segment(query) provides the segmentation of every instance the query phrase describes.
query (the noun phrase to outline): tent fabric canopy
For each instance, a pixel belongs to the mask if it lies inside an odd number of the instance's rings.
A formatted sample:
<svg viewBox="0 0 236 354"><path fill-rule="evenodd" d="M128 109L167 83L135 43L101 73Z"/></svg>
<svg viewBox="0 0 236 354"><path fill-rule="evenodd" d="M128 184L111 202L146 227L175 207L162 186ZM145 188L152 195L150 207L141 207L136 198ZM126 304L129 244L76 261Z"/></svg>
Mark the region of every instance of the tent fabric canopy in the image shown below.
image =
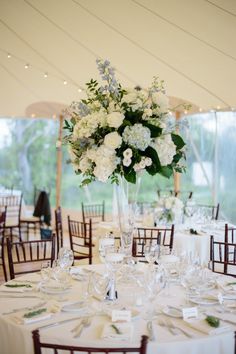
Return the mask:
<svg viewBox="0 0 236 354"><path fill-rule="evenodd" d="M236 1L229 0L98 0L0 0L0 7L0 116L51 116L59 114L63 107L84 96L84 83L93 78L98 78L95 59L99 57L109 59L117 71L117 76L124 87L139 85L144 88L150 85L153 75L165 80L168 95L173 97L173 103L184 101L193 103L192 111L216 109L234 109L236 105L235 85L236 79Z"/></svg>

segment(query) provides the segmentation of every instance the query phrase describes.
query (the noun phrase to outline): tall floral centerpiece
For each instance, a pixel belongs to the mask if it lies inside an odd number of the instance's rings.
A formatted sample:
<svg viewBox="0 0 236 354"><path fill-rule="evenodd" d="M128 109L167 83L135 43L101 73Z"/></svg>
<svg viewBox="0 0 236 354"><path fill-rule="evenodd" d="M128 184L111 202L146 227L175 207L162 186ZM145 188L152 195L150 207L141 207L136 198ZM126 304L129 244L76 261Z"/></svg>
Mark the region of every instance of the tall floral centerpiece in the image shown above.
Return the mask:
<svg viewBox="0 0 236 354"><path fill-rule="evenodd" d="M103 84L99 84L97 80L92 79L86 85L87 98L71 104L68 110L71 119L65 121L65 127L69 133L65 138L69 146L70 157L76 173L83 175L82 186L96 180L104 182L111 182L123 186L124 181L135 184L139 173L145 171L152 176L159 174L166 177L170 177L174 171L182 172L181 160L184 155L184 141L178 134L174 133L168 123L169 108L163 82L155 76L149 88L143 89L139 87L132 88L123 88L116 79L114 70L108 61L97 60L97 65ZM122 207L123 203L118 201L118 209L120 217L124 215ZM124 196L124 187L121 193L116 194L118 199ZM124 223L120 221L121 232Z"/></svg>

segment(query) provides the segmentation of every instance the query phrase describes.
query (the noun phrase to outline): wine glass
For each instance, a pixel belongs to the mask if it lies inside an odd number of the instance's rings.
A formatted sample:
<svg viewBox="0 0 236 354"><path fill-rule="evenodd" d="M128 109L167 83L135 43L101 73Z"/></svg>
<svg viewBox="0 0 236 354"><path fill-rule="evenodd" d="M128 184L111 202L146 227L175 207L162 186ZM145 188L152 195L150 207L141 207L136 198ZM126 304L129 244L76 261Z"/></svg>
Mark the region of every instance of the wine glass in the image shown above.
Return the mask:
<svg viewBox="0 0 236 354"><path fill-rule="evenodd" d="M46 283L50 280L51 276L51 263L50 261L46 261L41 263L41 270L40 274L42 279L42 283Z"/></svg>
<svg viewBox="0 0 236 354"><path fill-rule="evenodd" d="M60 249L58 257L58 262L60 267L63 268L67 268L71 267L74 261L74 258L73 251L70 249L64 247Z"/></svg>
<svg viewBox="0 0 236 354"><path fill-rule="evenodd" d="M144 254L147 261L150 265L152 268L154 264L159 258L160 254L160 245L156 244L155 244L149 243L151 244L146 244L144 247Z"/></svg>

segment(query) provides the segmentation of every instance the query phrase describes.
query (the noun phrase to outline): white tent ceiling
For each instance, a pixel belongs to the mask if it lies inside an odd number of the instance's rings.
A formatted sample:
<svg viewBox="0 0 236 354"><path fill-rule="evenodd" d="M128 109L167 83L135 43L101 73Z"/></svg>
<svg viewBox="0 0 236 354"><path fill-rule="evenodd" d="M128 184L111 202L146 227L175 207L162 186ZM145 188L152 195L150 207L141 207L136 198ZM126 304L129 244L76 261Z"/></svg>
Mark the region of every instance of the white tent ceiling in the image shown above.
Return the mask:
<svg viewBox="0 0 236 354"><path fill-rule="evenodd" d="M153 76L158 76L165 80L168 95L194 104L193 109L199 108L206 110L218 107L224 109L236 107L235 83L236 79L236 0L80 0L0 0L0 116L19 116L32 115L41 116L57 114L63 106L82 97L83 93L78 92L91 77L98 78L95 61L96 57L106 58L110 60L117 71L117 75L123 86L133 86L137 84L143 87L149 86ZM12 58L7 58L9 52ZM27 70L25 64L30 64ZM48 72L48 78L43 76ZM67 85L63 83L66 79Z"/></svg>

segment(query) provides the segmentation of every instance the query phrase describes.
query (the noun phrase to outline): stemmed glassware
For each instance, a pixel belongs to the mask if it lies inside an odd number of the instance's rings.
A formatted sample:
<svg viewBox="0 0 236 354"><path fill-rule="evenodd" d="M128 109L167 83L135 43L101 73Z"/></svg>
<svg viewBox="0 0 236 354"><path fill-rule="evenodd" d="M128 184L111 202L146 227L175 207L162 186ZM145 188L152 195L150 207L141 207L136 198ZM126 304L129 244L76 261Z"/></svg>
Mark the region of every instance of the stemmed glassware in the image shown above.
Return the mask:
<svg viewBox="0 0 236 354"><path fill-rule="evenodd" d="M145 245L144 248L144 253L145 257L149 264L150 264L151 268L153 267L155 262L158 261L158 260L160 256L160 245L156 244L154 244L150 242L150 243Z"/></svg>

